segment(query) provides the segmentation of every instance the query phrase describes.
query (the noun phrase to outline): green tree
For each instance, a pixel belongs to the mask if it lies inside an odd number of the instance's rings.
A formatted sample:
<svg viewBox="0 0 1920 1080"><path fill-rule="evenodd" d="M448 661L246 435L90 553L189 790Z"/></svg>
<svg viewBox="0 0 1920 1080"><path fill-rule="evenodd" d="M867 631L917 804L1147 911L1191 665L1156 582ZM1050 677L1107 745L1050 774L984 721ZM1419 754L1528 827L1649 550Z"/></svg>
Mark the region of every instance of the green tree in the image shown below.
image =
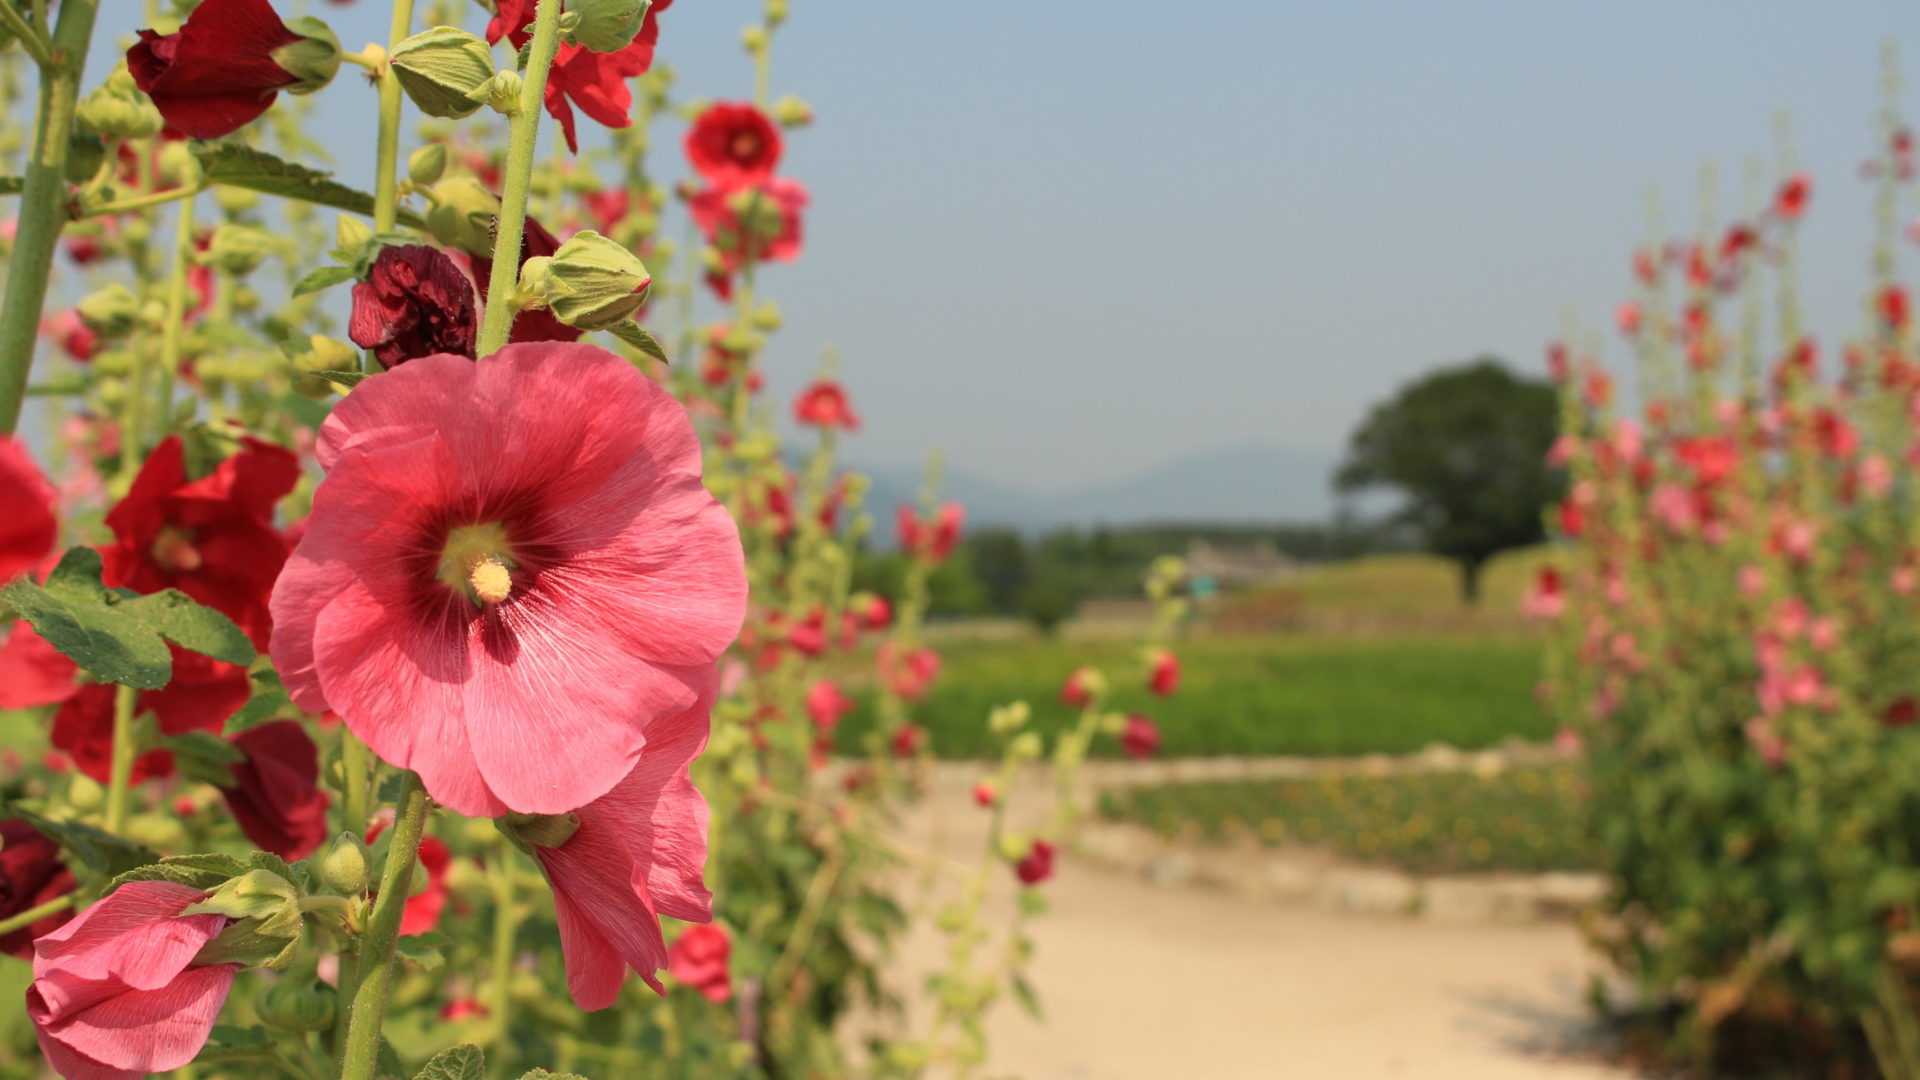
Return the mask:
<svg viewBox="0 0 1920 1080"><path fill-rule="evenodd" d="M1395 517L1415 530L1427 550L1459 563L1463 599L1470 605L1478 600L1480 569L1497 552L1543 541L1543 509L1561 496L1565 480L1544 461L1556 434L1558 404L1555 389L1546 381L1516 376L1495 359L1483 358L1464 365L1437 371L1402 387L1393 399L1377 404L1351 437L1347 458L1334 477L1337 490L1348 492L1377 487L1397 488L1407 500Z"/></svg>

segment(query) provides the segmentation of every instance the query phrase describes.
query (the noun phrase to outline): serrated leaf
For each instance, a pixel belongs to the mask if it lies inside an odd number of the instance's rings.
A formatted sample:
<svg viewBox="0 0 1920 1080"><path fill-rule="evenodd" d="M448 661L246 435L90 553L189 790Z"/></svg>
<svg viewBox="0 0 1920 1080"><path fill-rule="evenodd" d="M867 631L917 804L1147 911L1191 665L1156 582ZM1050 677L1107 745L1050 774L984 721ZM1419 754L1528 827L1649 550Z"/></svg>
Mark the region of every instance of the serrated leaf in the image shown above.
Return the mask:
<svg viewBox="0 0 1920 1080"><path fill-rule="evenodd" d="M239 666L251 665L257 654L246 634L225 614L200 604L178 590L168 589L128 600L121 606L131 609L157 633L181 647Z"/></svg>
<svg viewBox="0 0 1920 1080"><path fill-rule="evenodd" d="M293 287L292 294L295 297L322 290L355 278L355 272L350 266L324 266L310 272L301 278Z"/></svg>
<svg viewBox="0 0 1920 1080"><path fill-rule="evenodd" d="M120 874L109 883L108 892L130 882L147 881L169 881L209 892L232 879L246 874L250 868L246 862L232 855L209 853L167 857Z"/></svg>
<svg viewBox="0 0 1920 1080"><path fill-rule="evenodd" d="M626 319L613 324L606 329L623 341L644 353L664 363L671 363L663 345L656 337L631 319Z"/></svg>
<svg viewBox="0 0 1920 1080"><path fill-rule="evenodd" d="M292 702L276 672L268 670L250 672L253 693L247 704L227 719L223 732L228 738L249 729L284 718L291 718L294 712Z"/></svg>
<svg viewBox="0 0 1920 1080"><path fill-rule="evenodd" d="M523 1074L518 1080L587 1080L587 1078L575 1073L554 1073L542 1068L535 1068Z"/></svg>
<svg viewBox="0 0 1920 1080"><path fill-rule="evenodd" d="M121 598L100 585L101 557L92 547L69 548L43 586L24 576L0 588L0 599L18 611L48 643L99 680L153 690L165 686L171 674L171 656L163 639L134 614L120 610Z"/></svg>
<svg viewBox="0 0 1920 1080"><path fill-rule="evenodd" d="M469 1044L463 1044L442 1051L429 1060L415 1076L414 1080L486 1080L485 1058L479 1047Z"/></svg>
<svg viewBox="0 0 1920 1080"><path fill-rule="evenodd" d="M256 1026L248 1028L217 1024L213 1028L205 1045L194 1060L198 1063L226 1062L273 1056L275 1043L264 1027Z"/></svg>
<svg viewBox="0 0 1920 1080"><path fill-rule="evenodd" d="M443 950L451 944L451 939L440 933L429 933L398 938L396 942L396 950L401 959L426 972L436 971L444 965L445 959Z"/></svg>
<svg viewBox="0 0 1920 1080"><path fill-rule="evenodd" d="M369 216L373 213L374 197L333 180L330 173L289 162L254 148L235 143L196 141L190 145L207 181L304 201ZM396 215L396 221L414 227L424 227L424 221L416 214L400 208Z"/></svg>
<svg viewBox="0 0 1920 1080"><path fill-rule="evenodd" d="M102 876L112 876L155 860L158 854L143 846L80 823L55 821L17 807L9 809L10 815L24 819L35 829L58 845L89 871Z"/></svg>

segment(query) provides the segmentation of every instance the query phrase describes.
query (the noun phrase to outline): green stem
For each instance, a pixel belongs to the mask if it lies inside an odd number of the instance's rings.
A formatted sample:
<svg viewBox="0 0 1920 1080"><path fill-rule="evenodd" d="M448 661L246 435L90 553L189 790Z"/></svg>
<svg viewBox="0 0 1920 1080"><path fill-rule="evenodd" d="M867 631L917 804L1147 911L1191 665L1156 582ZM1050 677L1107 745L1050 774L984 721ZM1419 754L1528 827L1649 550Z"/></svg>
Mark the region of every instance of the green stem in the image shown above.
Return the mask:
<svg viewBox="0 0 1920 1080"><path fill-rule="evenodd" d="M124 831L131 778L135 757L133 726L138 692L131 686L116 686L109 782L105 810L105 827L107 832L120 836Z"/></svg>
<svg viewBox="0 0 1920 1080"><path fill-rule="evenodd" d="M173 424L173 391L181 360L181 342L186 315L186 297L189 260L194 249L195 201L188 200L181 203L176 220L175 248L169 273L166 308L166 322L163 328L160 370L160 388L155 397L160 410L159 422L152 437L156 443ZM123 439L130 438L137 444L144 444L146 432L137 431L123 432Z"/></svg>
<svg viewBox="0 0 1920 1080"><path fill-rule="evenodd" d="M76 902L76 894L68 894L0 920L0 936L6 935L31 925L39 920L74 906Z"/></svg>
<svg viewBox="0 0 1920 1080"><path fill-rule="evenodd" d="M9 3L0 3L0 23L19 40L23 48L38 65L44 68L53 65L52 46L40 26L30 23Z"/></svg>
<svg viewBox="0 0 1920 1080"><path fill-rule="evenodd" d="M135 197L83 207L77 216L87 218L138 210L194 197L207 189L205 185L189 185Z"/></svg>
<svg viewBox="0 0 1920 1080"><path fill-rule="evenodd" d="M368 817L368 801L370 760L368 747L350 732L343 732L341 743L343 823L344 830L358 836L365 836Z"/></svg>
<svg viewBox="0 0 1920 1080"><path fill-rule="evenodd" d="M18 227L12 250L4 295L0 302L0 435L11 435L17 427L59 236L66 222L64 176L79 84L93 30L98 0L70 0L62 4L52 41L51 62L41 65L36 128L17 215Z"/></svg>
<svg viewBox="0 0 1920 1080"><path fill-rule="evenodd" d="M510 1017L513 950L516 938L518 914L515 904L511 847L504 842L499 843L491 877L495 909L493 917L493 954L487 1005L494 1034L492 1044L504 1048L510 1035Z"/></svg>
<svg viewBox="0 0 1920 1080"><path fill-rule="evenodd" d="M390 69L382 68L379 89L379 121L375 186L374 231L380 233L393 231L397 214L398 153L402 89ZM413 17L413 0L393 0L389 50L410 36Z"/></svg>
<svg viewBox="0 0 1920 1080"><path fill-rule="evenodd" d="M359 950L358 983L351 1000L346 1041L342 1059L342 1080L371 1080L375 1074L381 1031L388 999L396 941L411 884L426 815L427 797L417 774L404 772L404 784L374 910Z"/></svg>
<svg viewBox="0 0 1920 1080"><path fill-rule="evenodd" d="M477 338L476 354L484 358L506 344L515 312L512 300L517 285L522 242L540 119L549 72L557 52L560 0L539 0L528 63L524 72L520 100L510 122L508 153L504 169L502 203L487 294L489 300Z"/></svg>

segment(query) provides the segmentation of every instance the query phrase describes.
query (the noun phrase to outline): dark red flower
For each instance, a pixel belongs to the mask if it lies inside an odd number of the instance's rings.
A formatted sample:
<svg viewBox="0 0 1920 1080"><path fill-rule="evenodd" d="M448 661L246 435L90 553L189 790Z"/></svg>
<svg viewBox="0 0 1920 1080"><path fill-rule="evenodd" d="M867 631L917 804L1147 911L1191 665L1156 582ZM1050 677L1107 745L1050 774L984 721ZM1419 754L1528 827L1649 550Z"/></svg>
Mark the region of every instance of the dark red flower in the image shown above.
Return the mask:
<svg viewBox="0 0 1920 1080"><path fill-rule="evenodd" d="M1911 696L1900 698L1887 706L1882 715L1883 723L1889 727L1908 727L1920 720L1920 702ZM4 908L0 906L0 916L5 914Z"/></svg>
<svg viewBox="0 0 1920 1080"><path fill-rule="evenodd" d="M423 244L382 247L369 272L368 279L353 286L348 335L355 344L370 350L385 370L411 359L442 353L474 357L477 320L474 288L448 254Z"/></svg>
<svg viewBox="0 0 1920 1080"><path fill-rule="evenodd" d="M783 146L780 131L770 118L753 104L742 102L719 102L711 105L698 116L686 134L685 149L695 172L717 187L731 188L763 181L771 177L779 162Z"/></svg>
<svg viewBox="0 0 1920 1080"><path fill-rule="evenodd" d="M896 757L911 758L917 756L926 744L926 729L917 724L908 723L901 726L895 733L891 741L891 748Z"/></svg>
<svg viewBox="0 0 1920 1080"><path fill-rule="evenodd" d="M853 410L845 390L836 379L819 378L802 390L795 402L795 418L799 423L812 425L825 429L843 429L856 432L860 425L858 414Z"/></svg>
<svg viewBox="0 0 1920 1080"><path fill-rule="evenodd" d="M150 29L138 30L140 39L127 53L128 68L138 88L147 93L170 126L193 138L214 139L233 132L261 115L271 106L278 91L298 85L304 80L277 61L275 52L307 40L283 24L267 0L203 0L176 34L161 35Z"/></svg>
<svg viewBox="0 0 1920 1080"><path fill-rule="evenodd" d="M318 755L314 744L299 723L286 719L251 728L232 738L233 745L246 754L246 760L232 767L234 786L221 788L227 802L247 837L260 847L290 860L305 858L327 837L327 795L318 786Z"/></svg>
<svg viewBox="0 0 1920 1080"><path fill-rule="evenodd" d="M0 506L7 509L0 517L0 583L29 571L52 551L58 529L54 509L56 491L33 460L23 442L12 435L0 435Z"/></svg>
<svg viewBox="0 0 1920 1080"><path fill-rule="evenodd" d="M1775 215L1784 220L1795 220L1803 215L1810 198L1812 182L1811 176L1804 172L1797 172L1782 183L1776 195L1774 207Z"/></svg>
<svg viewBox="0 0 1920 1080"><path fill-rule="evenodd" d="M1160 749L1161 738L1158 728L1150 719L1140 714L1132 714L1127 719L1120 738L1122 748L1130 758L1143 759L1151 757Z"/></svg>
<svg viewBox="0 0 1920 1080"><path fill-rule="evenodd" d="M546 307L523 311L516 316L509 333L509 343L537 341L577 341L584 331L561 323ZM520 257L521 266L530 258L551 256L560 248L560 241L534 218L528 216L523 229ZM482 301L487 299L493 262L492 257L475 255L470 258Z"/></svg>
<svg viewBox="0 0 1920 1080"><path fill-rule="evenodd" d="M61 860L59 847L22 819L0 820L0 920L7 919L72 892L75 888L74 878ZM71 911L61 911L0 937L0 951L24 959L31 958L33 940L63 925L71 916Z"/></svg>
<svg viewBox="0 0 1920 1080"><path fill-rule="evenodd" d="M1889 328L1896 330L1904 328L1910 317L1910 306L1907 294L1903 287L1898 284L1888 284L1882 291L1878 300L1878 308L1882 318Z"/></svg>
<svg viewBox="0 0 1920 1080"><path fill-rule="evenodd" d="M136 698L136 713L152 712L162 735L178 735L193 731L218 732L230 716L247 702L253 692L245 669L175 647L171 648L173 676L163 689L140 691ZM56 713L51 734L51 744L70 755L79 771L103 784L110 778L115 687L105 684L74 685ZM169 750L153 750L136 758L131 775L133 782L173 775L175 763ZM70 660L56 654L55 658L70 674L77 670ZM31 631L23 627L16 629L14 637Z"/></svg>
<svg viewBox="0 0 1920 1080"><path fill-rule="evenodd" d="M717 925L706 924L688 927L670 947L668 953L668 969L676 980L696 990L712 1002L725 1003L731 996L729 965L730 941L725 931Z"/></svg>
<svg viewBox="0 0 1920 1080"><path fill-rule="evenodd" d="M1052 876L1055 847L1045 840L1034 840L1027 855L1016 863L1015 872L1018 879L1023 885L1031 886L1044 882Z"/></svg>

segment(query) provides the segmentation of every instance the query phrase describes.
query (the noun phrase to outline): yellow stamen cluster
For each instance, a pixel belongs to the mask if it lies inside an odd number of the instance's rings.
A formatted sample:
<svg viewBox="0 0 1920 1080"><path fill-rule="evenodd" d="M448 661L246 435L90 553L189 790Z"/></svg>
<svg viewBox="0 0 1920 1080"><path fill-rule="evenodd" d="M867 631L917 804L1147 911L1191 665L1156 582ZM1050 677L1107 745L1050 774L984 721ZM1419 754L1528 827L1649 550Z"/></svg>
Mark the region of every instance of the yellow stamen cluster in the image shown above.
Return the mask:
<svg viewBox="0 0 1920 1080"><path fill-rule="evenodd" d="M511 589L511 577L507 566L496 556L489 556L473 563L470 567L467 580L474 595L482 601L488 603L499 603L507 599Z"/></svg>
<svg viewBox="0 0 1920 1080"><path fill-rule="evenodd" d="M512 570L518 565L510 555L511 546L504 528L498 522L454 528L449 534L444 545L437 573L439 580L449 588L462 592L479 605L502 603L512 594Z"/></svg>

